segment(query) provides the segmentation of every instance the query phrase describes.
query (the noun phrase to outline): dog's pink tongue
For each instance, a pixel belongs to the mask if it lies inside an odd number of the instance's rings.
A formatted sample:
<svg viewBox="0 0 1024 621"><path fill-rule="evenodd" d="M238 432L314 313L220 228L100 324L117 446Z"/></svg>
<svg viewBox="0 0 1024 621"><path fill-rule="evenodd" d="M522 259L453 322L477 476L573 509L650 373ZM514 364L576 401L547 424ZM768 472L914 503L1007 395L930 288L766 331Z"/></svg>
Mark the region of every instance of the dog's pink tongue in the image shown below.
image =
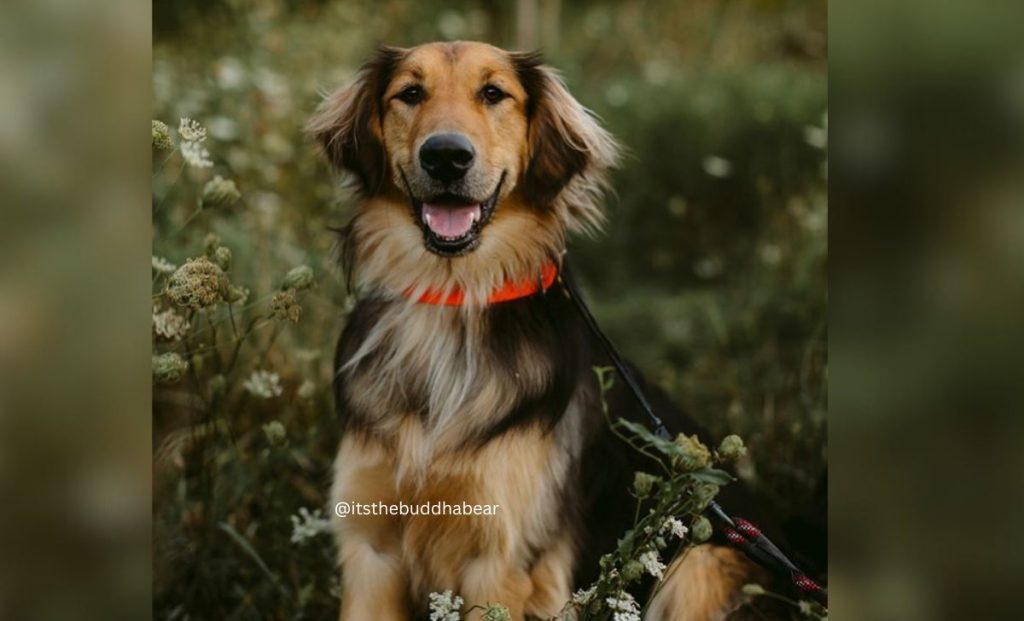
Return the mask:
<svg viewBox="0 0 1024 621"><path fill-rule="evenodd" d="M475 221L479 219L481 211L480 205L474 205L458 207L424 204L422 212L425 223L436 235L447 238L458 238L467 235Z"/></svg>

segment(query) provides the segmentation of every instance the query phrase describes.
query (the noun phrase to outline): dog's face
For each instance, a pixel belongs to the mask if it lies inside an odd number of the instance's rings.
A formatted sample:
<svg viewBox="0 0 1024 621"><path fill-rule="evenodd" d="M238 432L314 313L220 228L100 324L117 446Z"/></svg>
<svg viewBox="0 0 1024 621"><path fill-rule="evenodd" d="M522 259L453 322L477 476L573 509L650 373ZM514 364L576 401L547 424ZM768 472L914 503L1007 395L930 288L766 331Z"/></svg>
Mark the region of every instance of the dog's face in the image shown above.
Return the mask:
<svg viewBox="0 0 1024 621"><path fill-rule="evenodd" d="M364 230L372 219L388 223L389 231L367 231L377 246L389 243L379 237L389 233L393 247L409 241L411 230L419 237L421 249L439 259L479 260L481 255L502 262L501 247L534 242L538 254L557 254L567 228L595 226L601 219L596 201L606 168L614 162L616 148L611 138L569 94L553 72L540 64L537 55L507 52L483 43L432 43L410 49L384 48L366 65L352 84L328 96L308 126L334 164L353 173L367 205L360 215ZM398 208L403 211L401 227L396 225ZM510 274L509 265L495 265Z"/></svg>
<svg viewBox="0 0 1024 621"><path fill-rule="evenodd" d="M407 193L414 215L423 229L426 248L440 255L459 255L477 246L500 198L511 191L525 166L527 155L527 95L509 55L487 45L465 46L427 46L412 50L398 63L383 94L381 128L393 183Z"/></svg>

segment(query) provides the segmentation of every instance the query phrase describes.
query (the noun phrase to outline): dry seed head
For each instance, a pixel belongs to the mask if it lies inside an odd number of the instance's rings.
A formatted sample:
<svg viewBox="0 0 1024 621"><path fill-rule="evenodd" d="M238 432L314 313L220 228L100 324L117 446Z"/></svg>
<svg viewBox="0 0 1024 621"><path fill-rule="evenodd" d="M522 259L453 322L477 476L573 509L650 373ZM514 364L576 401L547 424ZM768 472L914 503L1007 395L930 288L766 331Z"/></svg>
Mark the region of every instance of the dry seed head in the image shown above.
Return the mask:
<svg viewBox="0 0 1024 621"><path fill-rule="evenodd" d="M169 299L176 306L198 310L212 306L221 301L227 289L227 280L222 270L216 265L203 256L195 259L190 259L170 277L166 291Z"/></svg>
<svg viewBox="0 0 1024 621"><path fill-rule="evenodd" d="M298 322L301 315L302 309L295 298L295 289L288 289L274 294L271 301L271 309L277 319L287 320L294 324Z"/></svg>

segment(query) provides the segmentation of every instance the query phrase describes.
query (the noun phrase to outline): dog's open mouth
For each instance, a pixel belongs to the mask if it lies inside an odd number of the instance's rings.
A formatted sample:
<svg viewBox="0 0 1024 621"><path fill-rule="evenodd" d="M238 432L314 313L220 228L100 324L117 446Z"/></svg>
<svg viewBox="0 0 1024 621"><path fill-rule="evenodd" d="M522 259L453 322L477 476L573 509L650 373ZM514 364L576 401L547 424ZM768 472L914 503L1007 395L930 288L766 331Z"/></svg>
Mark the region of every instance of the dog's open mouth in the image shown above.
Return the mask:
<svg viewBox="0 0 1024 621"><path fill-rule="evenodd" d="M413 210L425 235L425 244L430 251L442 256L450 257L465 254L476 248L480 241L480 233L489 221L494 211L504 178L504 173L491 196L479 204L458 195L445 194L421 202L413 199Z"/></svg>

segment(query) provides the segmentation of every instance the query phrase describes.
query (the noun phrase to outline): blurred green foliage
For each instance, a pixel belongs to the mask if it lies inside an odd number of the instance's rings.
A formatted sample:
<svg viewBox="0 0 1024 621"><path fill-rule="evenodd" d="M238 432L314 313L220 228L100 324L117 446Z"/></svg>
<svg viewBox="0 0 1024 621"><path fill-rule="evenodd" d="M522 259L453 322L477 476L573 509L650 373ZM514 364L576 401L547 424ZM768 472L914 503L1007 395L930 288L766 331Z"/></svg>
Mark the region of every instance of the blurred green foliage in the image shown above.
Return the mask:
<svg viewBox="0 0 1024 621"><path fill-rule="evenodd" d="M214 232L232 253L230 281L252 291L233 319L245 325L267 311L288 270L303 264L312 266L317 285L300 296L301 320L259 322L239 349L238 366L221 389L212 359L232 353L224 309L192 317L193 345L224 349L191 352L194 373L180 383L154 387L154 479L155 611L158 618L318 618L335 614L337 577L329 535L292 543L292 517L299 509L324 507L337 434L330 390L333 348L350 301L336 266L333 229L347 222L353 203L300 129L324 92L345 83L378 44L407 46L436 39L479 39L512 49L533 41L563 73L573 94L600 116L629 152L615 175L606 235L573 242L569 252L605 328L630 358L718 438L732 432L743 436L750 450L738 473L784 514L802 506L825 467L826 353L826 159L825 2L784 0L615 2L543 1L532 3L270 0L192 0L154 3L153 116L176 128L180 117L195 118L208 128L212 169L191 169L175 154L154 150L154 255L179 265L204 253L204 238ZM228 206L199 209L203 186L216 175L235 181L242 199ZM242 380L258 368L279 374L282 395L263 400L244 388ZM213 389L225 391L214 409L201 397ZM157 340L156 351L182 351L184 344ZM536 7L536 20L516 20L524 5ZM160 280L154 279L154 298L160 306Z"/></svg>

